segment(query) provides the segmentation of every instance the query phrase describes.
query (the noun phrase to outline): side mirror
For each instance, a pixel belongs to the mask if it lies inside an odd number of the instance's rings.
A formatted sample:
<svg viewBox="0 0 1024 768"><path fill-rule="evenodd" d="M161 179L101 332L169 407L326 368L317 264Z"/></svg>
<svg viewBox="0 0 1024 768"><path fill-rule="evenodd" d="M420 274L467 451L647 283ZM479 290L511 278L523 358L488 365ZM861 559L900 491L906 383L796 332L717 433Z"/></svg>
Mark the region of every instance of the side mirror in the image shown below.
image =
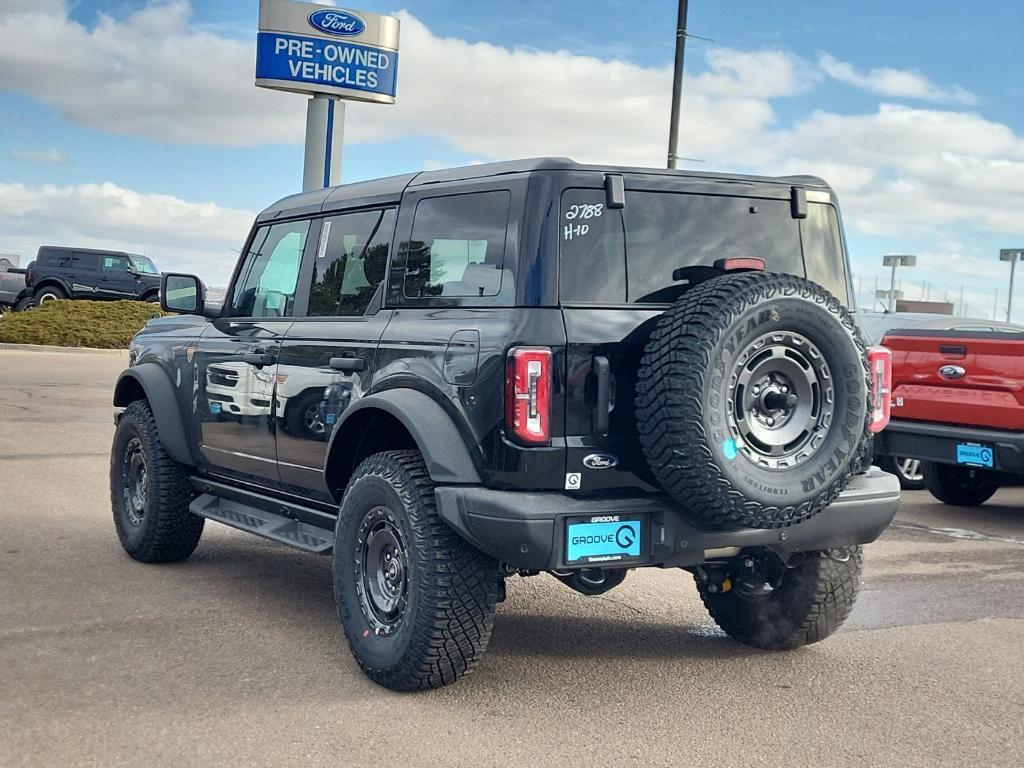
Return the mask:
<svg viewBox="0 0 1024 768"><path fill-rule="evenodd" d="M206 288L201 279L194 275L175 273L163 273L161 277L160 300L161 308L165 311L182 314L204 315L206 292Z"/></svg>
<svg viewBox="0 0 1024 768"><path fill-rule="evenodd" d="M139 274L135 267L131 266L128 266L125 271L129 274L133 276L138 276Z"/></svg>

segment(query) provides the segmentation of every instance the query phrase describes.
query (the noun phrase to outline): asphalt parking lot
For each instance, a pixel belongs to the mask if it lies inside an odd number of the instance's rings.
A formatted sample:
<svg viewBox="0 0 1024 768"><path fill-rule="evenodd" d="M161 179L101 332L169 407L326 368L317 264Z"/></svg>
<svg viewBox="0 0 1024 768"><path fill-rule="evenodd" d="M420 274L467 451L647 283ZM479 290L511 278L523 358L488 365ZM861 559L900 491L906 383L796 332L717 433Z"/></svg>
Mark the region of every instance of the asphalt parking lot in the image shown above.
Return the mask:
<svg viewBox="0 0 1024 768"><path fill-rule="evenodd" d="M755 652L728 640L708 619L687 573L651 570L636 572L618 589L600 598L584 598L545 576L509 582L509 598L499 609L491 647L475 673L456 686L429 693L399 696L364 679L350 657L334 613L328 562L210 523L195 555L183 564L143 567L122 554L112 527L107 486L112 384L125 359L119 353L47 353L0 350L0 766L27 765L454 765L1015 766L1024 765L1024 488L1007 488L979 510L944 507L923 491L907 495L892 529L867 550L861 600L841 633L820 644L787 654Z"/></svg>

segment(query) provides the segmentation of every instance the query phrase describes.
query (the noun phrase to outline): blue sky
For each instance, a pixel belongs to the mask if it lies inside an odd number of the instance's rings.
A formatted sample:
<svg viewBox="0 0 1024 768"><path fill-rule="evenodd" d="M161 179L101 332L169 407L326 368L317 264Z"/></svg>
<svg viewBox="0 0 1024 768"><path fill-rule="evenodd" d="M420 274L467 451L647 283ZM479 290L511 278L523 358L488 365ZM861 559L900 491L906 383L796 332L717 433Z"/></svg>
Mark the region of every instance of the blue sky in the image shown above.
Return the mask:
<svg viewBox="0 0 1024 768"><path fill-rule="evenodd" d="M922 267L906 274L908 296L929 280L931 299L964 286L972 314L991 311L994 291L1007 284L996 250L1024 243L1024 78L1018 52L1024 5L1010 1L985 3L983 12L962 3L691 0L689 30L713 40L689 40L681 154L706 161L689 167L770 173L811 172L829 178L842 196L854 266L868 292L884 252L918 252ZM257 3L0 0L0 252L30 253L41 240L70 239L145 249L168 266L189 266L216 279L230 270L231 248L243 240L247 216L301 184L303 96L257 90L251 83ZM359 9L400 14L403 22L398 105L350 108L344 172L346 181L464 162L551 153L595 161L660 164L665 153L669 69L673 53L675 2L407 2L402 5L366 0Z"/></svg>

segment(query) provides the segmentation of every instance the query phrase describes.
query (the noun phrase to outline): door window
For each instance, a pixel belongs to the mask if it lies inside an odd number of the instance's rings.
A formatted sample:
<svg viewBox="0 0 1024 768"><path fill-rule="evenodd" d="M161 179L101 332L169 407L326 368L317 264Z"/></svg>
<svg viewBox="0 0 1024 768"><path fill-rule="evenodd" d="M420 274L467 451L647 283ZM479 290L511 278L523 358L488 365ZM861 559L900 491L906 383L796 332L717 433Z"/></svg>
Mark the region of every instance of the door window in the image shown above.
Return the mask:
<svg viewBox="0 0 1024 768"><path fill-rule="evenodd" d="M125 256L109 255L102 257L102 270L107 273L124 274L132 266L130 260Z"/></svg>
<svg viewBox="0 0 1024 768"><path fill-rule="evenodd" d="M365 313L387 270L388 254L395 224L395 209L351 213L335 216L323 220L313 271L307 315L312 317L333 316L357 316Z"/></svg>
<svg viewBox="0 0 1024 768"><path fill-rule="evenodd" d="M501 289L504 266L504 253L511 197L507 190L493 191L424 199L418 203L415 214L404 285L404 295L409 298L438 297L478 297L497 296Z"/></svg>
<svg viewBox="0 0 1024 768"><path fill-rule="evenodd" d="M256 233L238 276L232 302L231 317L283 317L292 316L299 268L310 225L309 220L300 220L261 227Z"/></svg>

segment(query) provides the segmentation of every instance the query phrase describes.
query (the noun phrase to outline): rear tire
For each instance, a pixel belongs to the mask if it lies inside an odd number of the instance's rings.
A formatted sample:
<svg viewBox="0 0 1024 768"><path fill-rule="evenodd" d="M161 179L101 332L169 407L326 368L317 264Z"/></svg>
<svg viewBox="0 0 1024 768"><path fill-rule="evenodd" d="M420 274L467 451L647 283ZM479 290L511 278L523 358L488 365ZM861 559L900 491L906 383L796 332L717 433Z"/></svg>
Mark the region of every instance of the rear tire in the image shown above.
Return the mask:
<svg viewBox="0 0 1024 768"><path fill-rule="evenodd" d="M13 308L15 312L20 312L28 310L35 306L35 299L32 297L23 297L15 304Z"/></svg>
<svg viewBox="0 0 1024 768"><path fill-rule="evenodd" d="M978 506L986 502L1000 487L999 477L992 471L931 462L923 462L922 472L925 486L936 499L950 505L968 507Z"/></svg>
<svg viewBox="0 0 1024 768"><path fill-rule="evenodd" d="M442 687L469 673L488 645L501 584L497 562L470 546L440 519L435 505L434 488L418 451L390 451L369 456L358 466L345 492L337 525L333 559L334 589L339 615L351 651L362 670L373 681L392 690L407 691Z"/></svg>
<svg viewBox="0 0 1024 768"><path fill-rule="evenodd" d="M48 285L40 288L34 292L34 303L38 306L50 301L67 299L67 294L62 288Z"/></svg>
<svg viewBox="0 0 1024 768"><path fill-rule="evenodd" d="M189 481L189 469L173 460L167 453L160 441L154 417L147 400L136 400L127 407L119 420L112 445L110 475L111 500L115 527L122 546L130 557L143 563L156 563L180 561L188 557L198 545L204 526L204 518L189 513L189 506L195 495Z"/></svg>
<svg viewBox="0 0 1024 768"><path fill-rule="evenodd" d="M921 490L925 488L925 484L922 469L923 461L903 457L883 456L879 462L879 466L885 471L896 476L899 480L902 490Z"/></svg>
<svg viewBox="0 0 1024 768"><path fill-rule="evenodd" d="M862 559L861 547L844 550L808 552L800 564L783 572L780 583L768 594L748 595L736 584L727 592L711 593L707 584L696 578L702 601L717 625L732 638L747 645L767 650L787 650L820 641L835 632L849 615L859 590Z"/></svg>

